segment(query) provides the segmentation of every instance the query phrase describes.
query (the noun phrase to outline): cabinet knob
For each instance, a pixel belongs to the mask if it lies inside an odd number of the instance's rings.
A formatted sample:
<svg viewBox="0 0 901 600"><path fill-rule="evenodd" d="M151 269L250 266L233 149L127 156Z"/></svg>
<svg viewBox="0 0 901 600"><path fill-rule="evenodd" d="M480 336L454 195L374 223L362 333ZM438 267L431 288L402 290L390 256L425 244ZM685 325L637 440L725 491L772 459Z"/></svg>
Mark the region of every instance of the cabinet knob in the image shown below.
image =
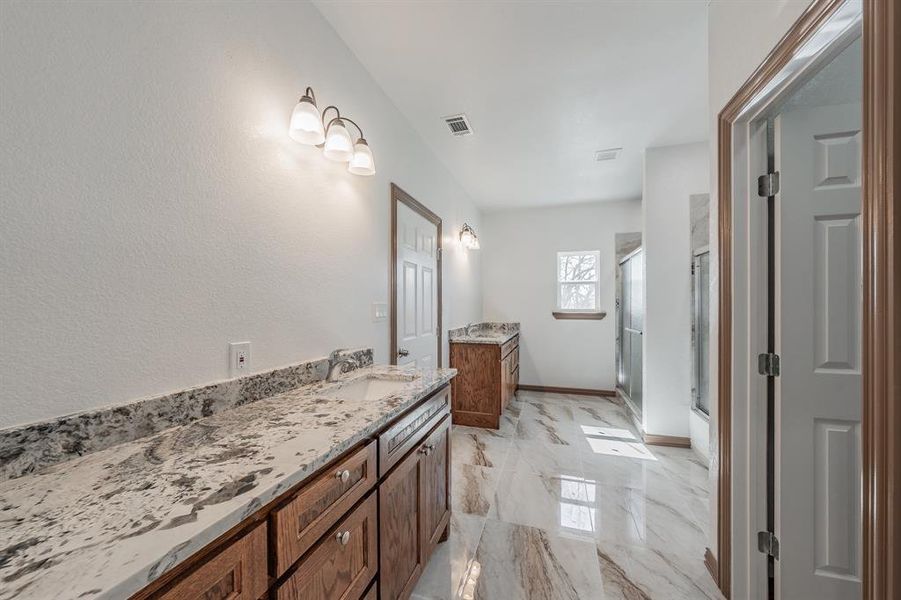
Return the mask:
<svg viewBox="0 0 901 600"><path fill-rule="evenodd" d="M350 531L340 532L336 533L336 540L340 545L345 546L349 543L350 535Z"/></svg>
<svg viewBox="0 0 901 600"><path fill-rule="evenodd" d="M337 471L335 475L337 479L341 479L341 482L345 483L349 480L350 476L350 471L346 469Z"/></svg>

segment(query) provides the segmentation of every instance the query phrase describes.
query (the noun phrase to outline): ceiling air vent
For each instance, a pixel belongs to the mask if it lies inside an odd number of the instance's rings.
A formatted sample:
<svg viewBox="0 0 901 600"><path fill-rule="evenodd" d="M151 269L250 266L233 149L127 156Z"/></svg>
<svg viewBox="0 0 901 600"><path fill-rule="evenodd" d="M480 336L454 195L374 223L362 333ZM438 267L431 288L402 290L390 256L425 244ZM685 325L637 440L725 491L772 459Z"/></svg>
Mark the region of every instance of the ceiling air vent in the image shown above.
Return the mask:
<svg viewBox="0 0 901 600"><path fill-rule="evenodd" d="M472 128L465 114L460 114L452 116L443 117L453 136L461 136L470 135L473 133Z"/></svg>
<svg viewBox="0 0 901 600"><path fill-rule="evenodd" d="M623 148L611 148L607 149L596 151L595 156L595 160L599 162L606 161L614 160L618 158Z"/></svg>

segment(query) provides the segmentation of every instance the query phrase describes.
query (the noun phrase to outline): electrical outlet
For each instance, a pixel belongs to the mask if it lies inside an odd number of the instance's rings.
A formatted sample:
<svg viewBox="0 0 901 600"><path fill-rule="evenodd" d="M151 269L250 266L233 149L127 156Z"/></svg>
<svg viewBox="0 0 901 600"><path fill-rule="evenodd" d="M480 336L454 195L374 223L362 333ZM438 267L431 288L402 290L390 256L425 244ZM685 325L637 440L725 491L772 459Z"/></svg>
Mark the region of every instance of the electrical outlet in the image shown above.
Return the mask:
<svg viewBox="0 0 901 600"><path fill-rule="evenodd" d="M231 377L239 377L250 373L251 367L251 342L247 342L229 343L229 372Z"/></svg>
<svg viewBox="0 0 901 600"><path fill-rule="evenodd" d="M379 302L372 302L372 322L381 322L387 320L388 314L388 307L387 303Z"/></svg>

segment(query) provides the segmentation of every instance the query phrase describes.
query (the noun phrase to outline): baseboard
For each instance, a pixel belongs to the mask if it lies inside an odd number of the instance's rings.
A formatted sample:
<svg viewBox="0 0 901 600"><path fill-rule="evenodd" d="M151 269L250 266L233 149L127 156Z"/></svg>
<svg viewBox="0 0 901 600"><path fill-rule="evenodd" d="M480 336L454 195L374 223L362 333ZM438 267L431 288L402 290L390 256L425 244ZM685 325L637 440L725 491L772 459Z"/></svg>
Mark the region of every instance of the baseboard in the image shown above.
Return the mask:
<svg viewBox="0 0 901 600"><path fill-rule="evenodd" d="M719 587L718 576L718 566L717 559L713 555L710 549L706 547L704 557L704 563L713 580L715 584Z"/></svg>
<svg viewBox="0 0 901 600"><path fill-rule="evenodd" d="M691 441L689 437L659 435L643 433L643 437L646 444L651 445L665 446L687 448L691 448Z"/></svg>
<svg viewBox="0 0 901 600"><path fill-rule="evenodd" d="M591 389L532 385L521 384L517 386L517 390L565 394L610 397L616 397L616 392L612 390Z"/></svg>

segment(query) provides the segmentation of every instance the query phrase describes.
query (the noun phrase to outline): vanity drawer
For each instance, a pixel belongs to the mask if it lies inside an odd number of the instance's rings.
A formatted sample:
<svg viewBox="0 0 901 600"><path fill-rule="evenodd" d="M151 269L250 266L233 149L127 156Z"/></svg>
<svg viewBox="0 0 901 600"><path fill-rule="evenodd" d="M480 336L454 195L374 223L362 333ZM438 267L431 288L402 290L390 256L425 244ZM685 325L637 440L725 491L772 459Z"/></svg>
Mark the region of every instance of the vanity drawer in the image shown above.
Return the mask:
<svg viewBox="0 0 901 600"><path fill-rule="evenodd" d="M519 343L519 335L508 341L501 346L500 357L503 358L507 356L513 349L518 347Z"/></svg>
<svg viewBox="0 0 901 600"><path fill-rule="evenodd" d="M275 600L346 600L363 598L378 569L377 494L372 494L323 537L322 541L299 563L295 571L276 589Z"/></svg>
<svg viewBox="0 0 901 600"><path fill-rule="evenodd" d="M375 440L351 453L300 490L283 506L273 511L270 518L275 537L275 553L274 576L280 576L299 558L358 501L375 486L377 481L376 456L377 449Z"/></svg>
<svg viewBox="0 0 901 600"><path fill-rule="evenodd" d="M383 476L411 449L419 443L422 439L450 410L450 386L445 386L430 398L406 414L380 434L378 439L379 449L379 476Z"/></svg>
<svg viewBox="0 0 901 600"><path fill-rule="evenodd" d="M256 600L265 593L268 585L267 565L267 526L263 523L205 562L201 566L159 597L160 600L198 600L212 598L221 598L231 600Z"/></svg>

